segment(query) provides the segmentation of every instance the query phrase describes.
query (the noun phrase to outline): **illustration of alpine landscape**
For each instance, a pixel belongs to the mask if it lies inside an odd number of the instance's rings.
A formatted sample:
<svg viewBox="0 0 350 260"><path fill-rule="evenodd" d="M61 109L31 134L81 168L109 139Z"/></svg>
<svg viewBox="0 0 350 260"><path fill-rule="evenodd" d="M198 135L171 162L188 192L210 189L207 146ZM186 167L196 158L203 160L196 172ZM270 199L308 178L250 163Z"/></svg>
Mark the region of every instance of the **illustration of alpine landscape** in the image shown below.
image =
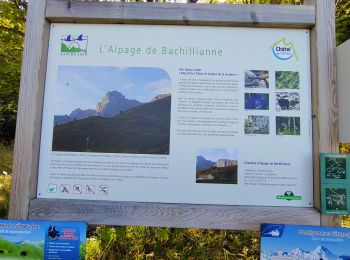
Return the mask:
<svg viewBox="0 0 350 260"><path fill-rule="evenodd" d="M237 155L237 151L233 149L213 148L203 148L198 150L196 161L196 183L201 183L224 184L237 184L237 176L238 166Z"/></svg>
<svg viewBox="0 0 350 260"><path fill-rule="evenodd" d="M350 239L346 236L350 233L344 228L331 229L333 228L310 226L295 226L272 224L262 224L261 229L261 260L326 260L350 260Z"/></svg>
<svg viewBox="0 0 350 260"><path fill-rule="evenodd" d="M321 260L319 259L328 260L348 260L350 259L350 255L348 256L342 255L338 255L334 254L331 250L327 248L327 246L320 245L313 248L315 249L309 250L305 250L301 248L297 247L290 251L277 250L277 251L272 253L270 252L263 251L261 259L264 260L271 260L285 259L298 260Z"/></svg>
<svg viewBox="0 0 350 260"><path fill-rule="evenodd" d="M132 67L128 68L106 67L60 66L58 70L56 97L57 102L54 119L52 150L57 151L84 152L119 153L152 154L169 154L171 101L171 84L169 75L164 70L157 68Z"/></svg>

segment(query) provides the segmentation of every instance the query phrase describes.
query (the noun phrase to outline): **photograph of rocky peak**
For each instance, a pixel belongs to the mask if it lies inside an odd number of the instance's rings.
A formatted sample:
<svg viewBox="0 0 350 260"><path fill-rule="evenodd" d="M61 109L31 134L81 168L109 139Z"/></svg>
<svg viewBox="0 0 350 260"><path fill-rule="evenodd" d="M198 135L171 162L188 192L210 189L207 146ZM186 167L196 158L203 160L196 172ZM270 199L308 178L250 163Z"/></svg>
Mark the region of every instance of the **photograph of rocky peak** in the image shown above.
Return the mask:
<svg viewBox="0 0 350 260"><path fill-rule="evenodd" d="M69 115L61 115L55 116L54 121L55 126L62 124L67 123L71 121L83 119L93 116L100 116L108 118L115 116L128 109L141 105L142 103L136 100L132 100L128 99L121 93L117 91L110 91L105 94L100 103L99 101L96 105L96 109L87 109L83 110L79 108L74 109Z"/></svg>
<svg viewBox="0 0 350 260"><path fill-rule="evenodd" d="M119 153L154 154L169 154L171 105L170 78L164 70L157 68L127 68L63 66L59 68L57 90L57 112L54 117L52 151ZM85 91L79 93L85 81ZM105 93L101 92L109 88Z"/></svg>
<svg viewBox="0 0 350 260"><path fill-rule="evenodd" d="M237 150L232 149L216 148L202 148L197 152L196 169L196 183L219 184L237 184L238 182L237 178L238 170Z"/></svg>

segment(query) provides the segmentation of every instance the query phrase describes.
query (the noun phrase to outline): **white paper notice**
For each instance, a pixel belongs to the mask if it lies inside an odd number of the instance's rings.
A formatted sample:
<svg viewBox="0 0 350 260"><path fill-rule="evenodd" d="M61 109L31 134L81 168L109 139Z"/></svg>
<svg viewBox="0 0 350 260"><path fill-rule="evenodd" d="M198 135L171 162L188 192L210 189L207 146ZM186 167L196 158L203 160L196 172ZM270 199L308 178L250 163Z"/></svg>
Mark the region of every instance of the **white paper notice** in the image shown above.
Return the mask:
<svg viewBox="0 0 350 260"><path fill-rule="evenodd" d="M152 202L210 204L312 207L313 201L310 67L309 30L282 29L230 28L165 26L51 24L41 140L38 191L38 198L52 198Z"/></svg>

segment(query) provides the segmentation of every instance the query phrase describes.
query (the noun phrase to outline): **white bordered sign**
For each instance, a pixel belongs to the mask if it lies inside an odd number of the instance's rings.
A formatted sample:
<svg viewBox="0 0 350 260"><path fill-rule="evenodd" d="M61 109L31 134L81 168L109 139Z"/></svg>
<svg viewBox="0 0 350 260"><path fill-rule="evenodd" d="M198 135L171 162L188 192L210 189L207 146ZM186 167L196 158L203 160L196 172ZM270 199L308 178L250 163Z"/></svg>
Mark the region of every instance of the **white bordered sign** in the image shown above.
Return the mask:
<svg viewBox="0 0 350 260"><path fill-rule="evenodd" d="M309 31L302 29L276 29L126 25L51 24L40 152L39 175L37 198L48 198L177 203L313 207L311 104Z"/></svg>

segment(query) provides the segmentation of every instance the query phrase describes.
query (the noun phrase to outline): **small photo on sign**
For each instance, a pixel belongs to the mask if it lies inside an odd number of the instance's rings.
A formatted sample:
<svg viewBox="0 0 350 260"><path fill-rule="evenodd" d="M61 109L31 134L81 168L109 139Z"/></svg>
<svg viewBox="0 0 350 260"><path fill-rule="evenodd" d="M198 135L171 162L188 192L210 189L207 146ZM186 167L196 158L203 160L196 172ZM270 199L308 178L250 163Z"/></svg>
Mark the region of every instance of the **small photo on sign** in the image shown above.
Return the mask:
<svg viewBox="0 0 350 260"><path fill-rule="evenodd" d="M283 117L277 116L276 119L276 134L279 135L300 135L300 117Z"/></svg>
<svg viewBox="0 0 350 260"><path fill-rule="evenodd" d="M326 210L331 211L346 211L347 209L347 189L345 188L326 188Z"/></svg>
<svg viewBox="0 0 350 260"><path fill-rule="evenodd" d="M275 74L276 89L298 89L300 88L299 83L299 72L287 71L276 71Z"/></svg>
<svg viewBox="0 0 350 260"><path fill-rule="evenodd" d="M326 157L325 160L325 175L326 179L342 179L342 180L346 179L346 158L328 157Z"/></svg>
<svg viewBox="0 0 350 260"><path fill-rule="evenodd" d="M211 148L202 148L197 151L196 164L196 183L217 184L237 184L238 180L237 179L238 170L237 149Z"/></svg>
<svg viewBox="0 0 350 260"><path fill-rule="evenodd" d="M277 112L278 111L284 110L289 111L299 111L300 109L300 97L299 93L293 92L276 92L276 101L275 103Z"/></svg>
<svg viewBox="0 0 350 260"><path fill-rule="evenodd" d="M245 73L245 87L248 88L269 88L269 72L266 70L246 70Z"/></svg>
<svg viewBox="0 0 350 260"><path fill-rule="evenodd" d="M268 110L269 108L269 94L265 93L245 93L245 109L256 110Z"/></svg>
<svg viewBox="0 0 350 260"><path fill-rule="evenodd" d="M245 134L269 134L269 117L267 116L258 116L252 115L247 117L244 122L244 130Z"/></svg>

